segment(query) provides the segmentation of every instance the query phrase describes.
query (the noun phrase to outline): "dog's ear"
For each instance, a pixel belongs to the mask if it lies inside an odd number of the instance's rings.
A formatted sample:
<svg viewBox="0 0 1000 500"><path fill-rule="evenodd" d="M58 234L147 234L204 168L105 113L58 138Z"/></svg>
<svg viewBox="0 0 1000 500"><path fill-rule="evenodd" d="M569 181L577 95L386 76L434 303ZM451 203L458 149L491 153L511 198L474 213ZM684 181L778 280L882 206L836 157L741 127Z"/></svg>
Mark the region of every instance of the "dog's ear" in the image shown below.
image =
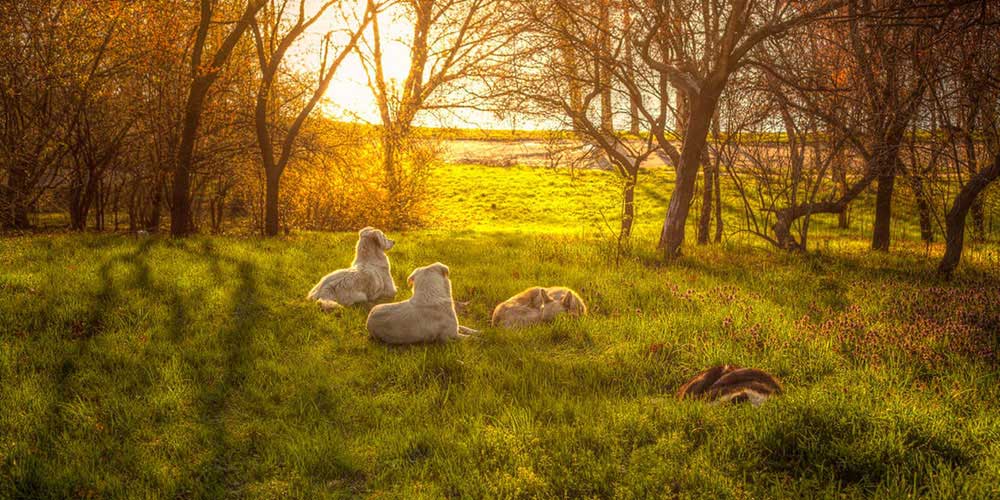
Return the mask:
<svg viewBox="0 0 1000 500"><path fill-rule="evenodd" d="M568 292L563 296L563 297L561 301L564 307L568 309L570 309L573 303L573 294Z"/></svg>
<svg viewBox="0 0 1000 500"><path fill-rule="evenodd" d="M548 303L554 301L544 288L540 288L539 291L539 296L541 300L542 304Z"/></svg>
<svg viewBox="0 0 1000 500"><path fill-rule="evenodd" d="M434 265L442 275L443 277L448 278L449 276L449 268L445 265L437 261Z"/></svg>
<svg viewBox="0 0 1000 500"><path fill-rule="evenodd" d="M376 234L378 234L380 242L381 247L385 250L389 250L393 247L395 242L385 236L385 234L380 231Z"/></svg>

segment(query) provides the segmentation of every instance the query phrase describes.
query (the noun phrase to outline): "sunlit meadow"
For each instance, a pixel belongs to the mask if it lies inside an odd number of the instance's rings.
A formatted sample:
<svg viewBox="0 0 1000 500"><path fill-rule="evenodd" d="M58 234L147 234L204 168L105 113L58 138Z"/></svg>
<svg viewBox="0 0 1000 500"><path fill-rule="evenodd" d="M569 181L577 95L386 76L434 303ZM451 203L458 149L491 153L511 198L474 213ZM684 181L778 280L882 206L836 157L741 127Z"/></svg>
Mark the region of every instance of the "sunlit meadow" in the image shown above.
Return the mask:
<svg viewBox="0 0 1000 500"><path fill-rule="evenodd" d="M623 498L1000 498L1000 80L1000 2L904 1L252 0L0 1L0 350L0 500L84 498ZM529 326L494 325L495 307L513 297ZM571 302L539 287L570 287L588 306ZM710 387L699 374L724 372Z"/></svg>

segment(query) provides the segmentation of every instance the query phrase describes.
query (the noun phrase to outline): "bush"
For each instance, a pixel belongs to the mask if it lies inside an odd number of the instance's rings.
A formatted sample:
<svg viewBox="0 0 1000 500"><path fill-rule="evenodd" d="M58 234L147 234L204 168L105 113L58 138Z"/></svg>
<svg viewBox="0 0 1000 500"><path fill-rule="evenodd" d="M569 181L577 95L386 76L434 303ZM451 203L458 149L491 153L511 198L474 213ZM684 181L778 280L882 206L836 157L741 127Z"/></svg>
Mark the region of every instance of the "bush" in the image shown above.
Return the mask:
<svg viewBox="0 0 1000 500"><path fill-rule="evenodd" d="M382 149L376 138L345 137L341 134L339 145L323 144L319 152L293 164L285 174L282 192L282 218L287 227L315 230L354 230L366 226L375 226L386 229L402 229L420 226L428 214L428 182L431 169L439 156L436 142L428 139L411 140L403 146L396 156L396 188L394 194L388 191Z"/></svg>

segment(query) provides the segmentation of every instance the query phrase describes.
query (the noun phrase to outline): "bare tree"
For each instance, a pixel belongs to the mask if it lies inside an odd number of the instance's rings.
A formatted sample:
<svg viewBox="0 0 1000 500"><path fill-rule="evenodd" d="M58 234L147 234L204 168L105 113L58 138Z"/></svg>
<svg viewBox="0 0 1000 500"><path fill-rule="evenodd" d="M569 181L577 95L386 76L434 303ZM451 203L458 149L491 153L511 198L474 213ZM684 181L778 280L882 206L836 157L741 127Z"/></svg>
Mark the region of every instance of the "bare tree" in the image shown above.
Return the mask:
<svg viewBox="0 0 1000 500"><path fill-rule="evenodd" d="M804 77L793 68L797 60L783 61L780 55L771 54L781 67L778 71L774 63L757 61L757 65L781 83L785 101L798 109L823 121L828 133L844 137L849 147L864 160L865 168L861 175L835 197L783 207L777 211L773 229L779 246L789 249L804 249L792 236L791 227L800 217L824 213L842 213L851 202L877 181L875 219L871 247L884 251L889 249L892 198L896 176L902 168L900 155L911 121L916 117L928 84L919 68L930 65L930 58L917 49L921 35L927 36L932 28L890 22L892 16L905 15L897 3L880 8L868 2L849 4L845 23L837 20L822 27L832 36L849 41L841 49L849 61L844 77L836 73L834 82L825 84L826 91L817 92L815 86L801 83L816 80ZM829 106L830 94L842 94L853 113L841 113Z"/></svg>
<svg viewBox="0 0 1000 500"><path fill-rule="evenodd" d="M974 231L981 236L982 213L976 215L978 205L981 213L982 195L989 186L1000 178L1000 118L996 112L1000 101L1000 40L1000 9L995 5L970 5L960 9L947 10L941 42L935 48L942 63L941 79L935 90L948 90L956 96L952 105L935 91L934 105L941 107L939 114L947 122L948 111L958 112L962 117L960 126L948 126L950 133L932 136L945 139L943 146L951 148L955 177L960 186L945 214L945 252L938 266L938 273L945 277L951 277L961 258L966 232L966 220L972 212ZM990 159L982 163L977 158L983 157ZM960 148L965 154L956 153Z"/></svg>
<svg viewBox="0 0 1000 500"><path fill-rule="evenodd" d="M421 111L443 111L473 106L481 96L475 93L476 81L482 78L500 50L510 44L515 34L505 28L506 2L502 0L406 0L393 4L394 9L379 12L372 17L370 36L362 40L356 50L368 77L368 84L377 105L381 122L381 140L384 181L391 203L398 212L405 212L404 201L400 195L403 175L401 157L409 146L414 122ZM385 69L384 52L386 41L380 20L384 16L398 14L401 9L413 33L401 41L410 49L410 59L405 78L401 83L389 81Z"/></svg>
<svg viewBox="0 0 1000 500"><path fill-rule="evenodd" d="M23 229L30 227L29 212L41 198L63 184L61 167L69 152L68 137L75 129L83 112L79 105L80 101L71 99L67 75L90 74L81 59L92 52L84 27L78 23L71 5L53 1L33 3L5 2L0 5L0 18L5 29L0 32L0 47L7 56L0 61L0 169L4 180L0 188L0 228Z"/></svg>
<svg viewBox="0 0 1000 500"><path fill-rule="evenodd" d="M660 146L676 166L677 176L660 236L659 248L668 259L678 255L684 240L685 226L693 197L696 178L702 163L703 153L720 98L731 76L747 64L747 55L763 42L796 27L810 23L838 9L844 2L826 1L807 4L784 2L749 2L738 0L723 2L703 0L687 2L656 2L652 9L646 9L646 33L638 45L643 59L648 67L657 72L684 95L688 109L681 118L684 130L680 151L675 147L666 131L664 120L645 113L652 124L651 131Z"/></svg>
<svg viewBox="0 0 1000 500"><path fill-rule="evenodd" d="M218 9L214 0L200 0L200 17L192 49L190 63L190 85L182 124L183 126L172 178L171 235L176 236L185 236L193 231L191 207L191 176L194 156L195 144L206 99L212 86L219 77L222 68L227 62L243 35L252 24L257 14L266 4L268 0L248 0L238 19L234 22L211 58L206 64L205 53L209 40L209 32Z"/></svg>
<svg viewBox="0 0 1000 500"><path fill-rule="evenodd" d="M334 45L331 32L322 41L322 56L317 81L311 91L306 90L308 97L287 124L284 110L294 99L280 95L278 81L284 59L289 50L309 27L315 24L327 11L342 0L325 0L310 14L306 14L307 0L299 0L297 14L290 23L284 19L289 0L272 1L262 15L266 22L262 23L253 18L251 22L260 70L254 117L256 135L266 179L264 234L271 237L279 233L279 186L281 177L295 151L295 143L308 117L324 95L341 63L354 48L376 9L374 2L369 2L359 26L349 32L347 42L339 48Z"/></svg>
<svg viewBox="0 0 1000 500"><path fill-rule="evenodd" d="M618 236L619 248L631 234L635 216L635 190L641 165L657 148L651 138L626 137L614 132L614 115L633 117L632 108L638 108L645 76L637 73L629 46L633 33L628 32L634 25L624 22L626 11L611 2L601 2L595 6L571 0L557 0L541 5L530 3L520 5L524 24L520 26L520 49L511 53L516 65L530 67L530 71L517 72L517 78L498 82L513 99L520 112L561 123L580 139L597 165L615 171L621 179L621 209ZM581 60L591 64L580 65Z"/></svg>

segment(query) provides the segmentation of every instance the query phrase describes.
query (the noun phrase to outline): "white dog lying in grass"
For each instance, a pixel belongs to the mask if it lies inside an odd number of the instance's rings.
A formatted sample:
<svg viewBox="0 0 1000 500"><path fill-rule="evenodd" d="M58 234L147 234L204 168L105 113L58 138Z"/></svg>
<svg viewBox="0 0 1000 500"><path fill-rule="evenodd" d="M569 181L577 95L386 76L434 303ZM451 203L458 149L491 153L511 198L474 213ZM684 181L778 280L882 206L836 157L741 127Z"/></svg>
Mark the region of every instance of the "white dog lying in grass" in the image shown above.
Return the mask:
<svg viewBox="0 0 1000 500"><path fill-rule="evenodd" d="M411 298L405 301L375 306L369 313L366 326L371 336L387 344L406 344L442 341L464 338L477 331L459 325L454 305L448 267L440 263L414 269L408 279L413 291Z"/></svg>
<svg viewBox="0 0 1000 500"><path fill-rule="evenodd" d="M367 227L360 231L353 262L350 268L337 270L323 277L310 291L307 298L318 302L323 310L331 310L343 306L349 306L354 304L394 298L397 290L390 272L390 264L385 252L393 247L394 241L387 238L381 230Z"/></svg>

